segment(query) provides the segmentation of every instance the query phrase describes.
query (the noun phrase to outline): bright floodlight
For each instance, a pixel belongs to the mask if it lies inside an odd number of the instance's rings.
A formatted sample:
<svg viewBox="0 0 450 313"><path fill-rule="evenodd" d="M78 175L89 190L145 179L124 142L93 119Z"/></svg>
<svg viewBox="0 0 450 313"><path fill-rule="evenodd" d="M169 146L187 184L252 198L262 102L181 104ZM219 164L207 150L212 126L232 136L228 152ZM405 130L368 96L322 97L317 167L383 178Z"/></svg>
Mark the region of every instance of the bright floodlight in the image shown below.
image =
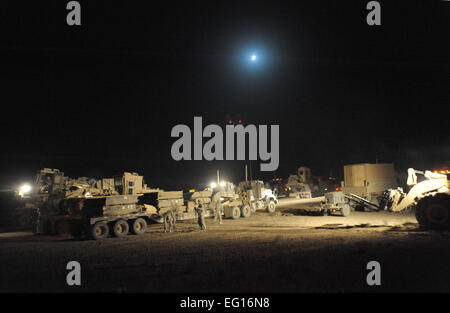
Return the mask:
<svg viewBox="0 0 450 313"><path fill-rule="evenodd" d="M220 187L225 187L226 183L223 181L220 182Z"/></svg>
<svg viewBox="0 0 450 313"><path fill-rule="evenodd" d="M20 186L19 191L19 196L23 196L31 191L31 186L27 184L23 184L25 185Z"/></svg>
<svg viewBox="0 0 450 313"><path fill-rule="evenodd" d="M216 186L217 186L215 182L212 182L210 185L212 189L216 188Z"/></svg>
<svg viewBox="0 0 450 313"><path fill-rule="evenodd" d="M252 55L251 58L252 61L256 61L256 55Z"/></svg>

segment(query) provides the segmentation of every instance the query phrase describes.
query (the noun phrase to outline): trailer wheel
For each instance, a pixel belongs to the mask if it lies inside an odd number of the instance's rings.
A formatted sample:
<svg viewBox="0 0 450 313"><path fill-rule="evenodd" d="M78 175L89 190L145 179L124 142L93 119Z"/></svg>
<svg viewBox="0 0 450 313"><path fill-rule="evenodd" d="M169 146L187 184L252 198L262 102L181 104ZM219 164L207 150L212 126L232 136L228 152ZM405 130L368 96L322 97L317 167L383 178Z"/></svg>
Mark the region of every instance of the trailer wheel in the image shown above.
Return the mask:
<svg viewBox="0 0 450 313"><path fill-rule="evenodd" d="M244 205L243 207L242 205L241 212L241 217L246 218L250 217L252 213L252 211L249 205Z"/></svg>
<svg viewBox="0 0 450 313"><path fill-rule="evenodd" d="M105 238L108 236L109 232L109 228L107 224L103 222L98 222L92 226L91 227L90 232L91 238L96 240Z"/></svg>
<svg viewBox="0 0 450 313"><path fill-rule="evenodd" d="M235 220L240 218L241 214L241 211L239 207L236 206L231 209L231 218Z"/></svg>
<svg viewBox="0 0 450 313"><path fill-rule="evenodd" d="M113 233L115 237L126 237L129 231L129 226L127 222L123 220L119 220L115 222L113 228Z"/></svg>
<svg viewBox="0 0 450 313"><path fill-rule="evenodd" d="M276 206L275 202L271 200L268 204L266 210L268 213L272 213L275 212Z"/></svg>
<svg viewBox="0 0 450 313"><path fill-rule="evenodd" d="M415 215L421 227L428 229L442 230L450 228L450 214L449 210L450 206L450 196L445 194L438 194L434 196L429 196L424 198L419 201L416 207L416 211Z"/></svg>
<svg viewBox="0 0 450 313"><path fill-rule="evenodd" d="M145 233L147 228L147 222L142 218L137 218L137 219L132 221L132 232L136 235L140 235Z"/></svg>

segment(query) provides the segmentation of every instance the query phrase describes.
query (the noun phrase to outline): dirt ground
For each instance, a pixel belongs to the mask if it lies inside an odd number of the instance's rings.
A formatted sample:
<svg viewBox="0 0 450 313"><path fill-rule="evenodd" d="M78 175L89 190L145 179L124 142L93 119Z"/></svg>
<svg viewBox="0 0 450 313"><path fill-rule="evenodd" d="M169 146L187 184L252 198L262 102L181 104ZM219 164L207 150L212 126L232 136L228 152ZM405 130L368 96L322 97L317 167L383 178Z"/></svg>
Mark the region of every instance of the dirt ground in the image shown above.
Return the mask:
<svg viewBox="0 0 450 313"><path fill-rule="evenodd" d="M207 231L200 231L195 221L177 223L177 232L163 234L161 224L150 225L146 234L141 236L130 235L123 239L111 238L99 241L75 241L69 236L54 236L34 235L29 232L0 232L0 292L224 292L407 292L411 291L450 292L450 234L446 232L423 231L419 229L413 214L396 214L385 212L353 212L349 217L304 215L295 203L283 203L274 214L259 212L247 219L225 220L223 225L215 225L211 219L207 219ZM81 264L81 286L69 287L66 283L66 264L73 259ZM367 286L366 279L368 272L366 266L369 261L378 261L381 266L381 286Z"/></svg>

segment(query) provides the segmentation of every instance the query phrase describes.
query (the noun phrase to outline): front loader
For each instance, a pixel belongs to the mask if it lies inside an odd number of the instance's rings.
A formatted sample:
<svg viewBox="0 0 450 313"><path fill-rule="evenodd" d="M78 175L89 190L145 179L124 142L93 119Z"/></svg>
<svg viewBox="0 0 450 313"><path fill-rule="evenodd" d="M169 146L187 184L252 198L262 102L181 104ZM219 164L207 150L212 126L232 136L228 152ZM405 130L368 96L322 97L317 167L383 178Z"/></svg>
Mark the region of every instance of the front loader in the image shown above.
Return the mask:
<svg viewBox="0 0 450 313"><path fill-rule="evenodd" d="M407 185L412 187L406 194L401 187L387 190L384 194L381 203L380 208L395 212L403 211L409 208L415 209L415 215L421 227L427 229L445 230L450 228L450 196L449 183L447 175L428 171L418 171L411 168L408 171L408 176ZM424 176L425 180L418 182L417 174Z"/></svg>

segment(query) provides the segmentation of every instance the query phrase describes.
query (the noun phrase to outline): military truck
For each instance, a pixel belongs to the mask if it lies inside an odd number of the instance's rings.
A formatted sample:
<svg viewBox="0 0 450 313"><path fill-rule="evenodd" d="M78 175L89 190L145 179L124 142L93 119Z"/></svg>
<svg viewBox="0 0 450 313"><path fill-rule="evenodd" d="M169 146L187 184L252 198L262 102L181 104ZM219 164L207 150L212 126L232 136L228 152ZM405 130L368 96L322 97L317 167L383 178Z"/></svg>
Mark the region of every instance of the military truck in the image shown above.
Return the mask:
<svg viewBox="0 0 450 313"><path fill-rule="evenodd" d="M221 182L213 183L206 190L199 192L194 192L189 196L188 207L193 207L197 205L201 205L211 212L206 213L211 216L219 203L223 208L225 218L237 219L250 217L253 212L264 209L270 213L274 212L278 201L277 197L270 188L266 188L263 181L253 180L249 181L247 180L239 183L238 188L232 182Z"/></svg>
<svg viewBox="0 0 450 313"><path fill-rule="evenodd" d="M224 208L224 215L226 218L237 219L241 217L246 218L252 216L250 215L258 210L265 210L270 213L274 213L278 200L270 188L265 188L263 181L255 180L248 180L239 183L238 187L236 187L231 183L227 183L223 186L216 187L215 194L215 198L220 197L220 200Z"/></svg>
<svg viewBox="0 0 450 313"><path fill-rule="evenodd" d="M245 180L247 181L240 182L237 189L237 192L244 206L249 206L252 213L256 212L258 210L265 210L269 213L273 213L275 210L278 203L277 197L270 188L266 187L263 181L259 180Z"/></svg>
<svg viewBox="0 0 450 313"><path fill-rule="evenodd" d="M278 188L278 191L281 197L282 196L293 198L308 199L314 198L322 196L326 193L334 191L340 191L340 185L338 181L334 177L330 177L312 176L310 168L304 166L300 166L297 170L296 174L289 175L288 179L285 181L283 189Z"/></svg>
<svg viewBox="0 0 450 313"><path fill-rule="evenodd" d="M265 209L269 212L273 212L278 201L270 189L265 188L263 181L242 181L237 189L231 182L220 184L202 191L195 191L183 194L183 191L166 191L158 188L154 189L148 188L139 174L126 172L121 175L110 178L103 178L99 180L88 178L71 179L58 170L54 169L45 169L38 172L36 180L36 205L35 232L53 234L70 232L75 238L87 237L94 239L106 238L110 233L117 237L124 237L130 232L138 235L144 233L149 223L156 222L163 222L163 215L169 211L174 212L177 220L184 220L197 218L196 208L202 205L205 210L205 217L213 216L217 205L223 205L225 217L236 219L240 217L248 217L257 210Z"/></svg>
<svg viewBox="0 0 450 313"><path fill-rule="evenodd" d="M311 172L309 168L305 167L299 167L296 174L290 175L289 176L286 183L283 191L283 195L290 197L299 198L312 198L312 194L310 185L311 181Z"/></svg>

